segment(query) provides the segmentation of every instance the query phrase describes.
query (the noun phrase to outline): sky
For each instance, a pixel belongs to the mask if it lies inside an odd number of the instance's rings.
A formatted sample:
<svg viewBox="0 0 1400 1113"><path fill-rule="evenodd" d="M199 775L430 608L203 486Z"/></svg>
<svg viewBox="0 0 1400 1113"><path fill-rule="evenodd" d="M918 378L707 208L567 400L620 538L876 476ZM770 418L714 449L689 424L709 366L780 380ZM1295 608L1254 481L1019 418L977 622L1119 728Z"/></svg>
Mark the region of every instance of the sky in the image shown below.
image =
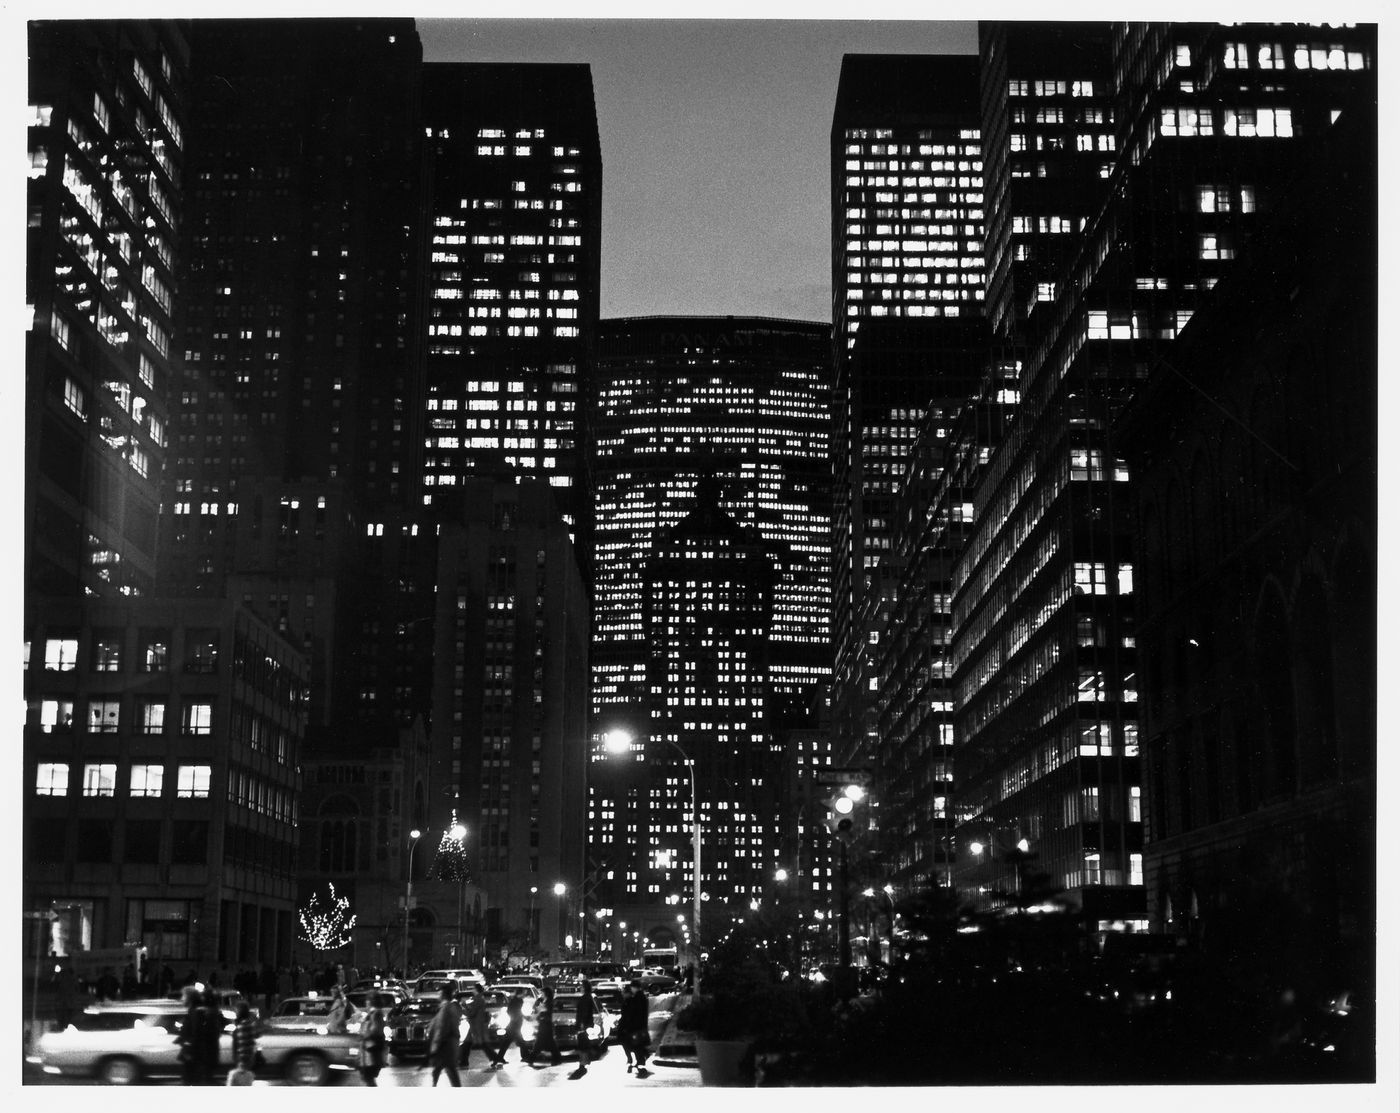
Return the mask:
<svg viewBox="0 0 1400 1113"><path fill-rule="evenodd" d="M606 317L678 314L767 316L826 322L830 320L829 135L842 56L846 53L973 53L976 45L975 22L849 20L419 19L425 62L586 62L592 70L603 160L602 315Z"/></svg>

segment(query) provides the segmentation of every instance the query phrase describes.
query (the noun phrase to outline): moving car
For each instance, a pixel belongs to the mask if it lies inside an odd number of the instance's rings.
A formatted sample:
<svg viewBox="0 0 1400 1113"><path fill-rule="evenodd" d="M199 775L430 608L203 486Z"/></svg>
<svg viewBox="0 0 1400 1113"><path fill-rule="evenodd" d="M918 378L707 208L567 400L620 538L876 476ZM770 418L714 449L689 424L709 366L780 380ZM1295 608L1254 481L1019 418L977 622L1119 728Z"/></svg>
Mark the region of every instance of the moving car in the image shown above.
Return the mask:
<svg viewBox="0 0 1400 1113"><path fill-rule="evenodd" d="M180 1075L178 1036L185 1022L186 1010L179 1002L159 1000L105 1003L89 1006L62 1030L41 1034L31 1059L46 1073L64 1076L94 1076L110 1084L136 1084L153 1077ZM338 1035L273 1029L259 1023L255 1070L259 1075L285 1078L299 1084L324 1085L336 1070L354 1070L358 1064L359 1040L355 1034ZM233 1010L221 1010L226 1026L220 1038L219 1071L231 1069Z"/></svg>
<svg viewBox="0 0 1400 1113"><path fill-rule="evenodd" d="M554 999L554 1030L556 1045L562 1050L577 1050L576 1012L581 993L557 992ZM589 1037L594 1047L601 1051L605 1050L607 1038L615 1031L618 1018L595 996L595 1023L589 1030Z"/></svg>
<svg viewBox="0 0 1400 1113"><path fill-rule="evenodd" d="M272 1015L264 1019L265 1028L282 1031L316 1032L325 1035L329 1020L329 1014L334 998L328 995L311 994L306 996L286 998L277 1006ZM353 1030L357 1027L360 1016L358 1011L348 1015L348 1025Z"/></svg>
<svg viewBox="0 0 1400 1113"><path fill-rule="evenodd" d="M649 994L668 992L677 988L679 980L674 975L658 967L650 967L634 975L634 979L641 982L643 990Z"/></svg>
<svg viewBox="0 0 1400 1113"><path fill-rule="evenodd" d="M546 981L559 987L577 987L582 980L588 979L594 988L609 987L620 989L622 985L630 981L631 976L627 967L620 963L595 960L565 960L545 963L542 972Z"/></svg>
<svg viewBox="0 0 1400 1113"><path fill-rule="evenodd" d="M391 1011L385 1025L387 1051L391 1059L422 1058L428 1053L428 1028L440 1005L439 1000L423 997L406 1000Z"/></svg>

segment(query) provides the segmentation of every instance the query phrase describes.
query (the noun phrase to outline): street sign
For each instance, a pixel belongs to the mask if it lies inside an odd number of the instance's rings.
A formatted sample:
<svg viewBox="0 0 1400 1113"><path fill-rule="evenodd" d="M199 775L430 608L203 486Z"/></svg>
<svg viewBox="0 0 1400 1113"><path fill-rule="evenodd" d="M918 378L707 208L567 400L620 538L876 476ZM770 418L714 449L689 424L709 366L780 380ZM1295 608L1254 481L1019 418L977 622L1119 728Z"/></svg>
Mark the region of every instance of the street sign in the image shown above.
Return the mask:
<svg viewBox="0 0 1400 1113"><path fill-rule="evenodd" d="M816 767L815 771L815 783L825 785L850 784L858 784L865 788L873 783L873 773L867 768L850 768Z"/></svg>

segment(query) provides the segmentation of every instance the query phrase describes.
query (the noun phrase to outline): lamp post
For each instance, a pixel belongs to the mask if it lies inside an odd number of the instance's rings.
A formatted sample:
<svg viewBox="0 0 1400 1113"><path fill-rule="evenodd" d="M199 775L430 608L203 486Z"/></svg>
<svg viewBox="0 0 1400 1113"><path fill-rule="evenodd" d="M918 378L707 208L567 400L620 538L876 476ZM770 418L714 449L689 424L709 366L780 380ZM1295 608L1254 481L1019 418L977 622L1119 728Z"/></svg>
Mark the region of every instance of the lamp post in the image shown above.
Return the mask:
<svg viewBox="0 0 1400 1113"><path fill-rule="evenodd" d="M538 946L538 935L536 921L536 899L538 892L538 886L530 886L530 900L528 926L528 934L531 948Z"/></svg>
<svg viewBox="0 0 1400 1113"><path fill-rule="evenodd" d="M412 872L413 856L417 841L422 837L422 831L416 828L410 831L410 850L408 858L404 912L403 974L406 980L409 975L409 949L410 937L409 932L412 901Z"/></svg>
<svg viewBox="0 0 1400 1113"><path fill-rule="evenodd" d="M564 918L564 896L568 887L561 881L553 885L553 892L559 900L557 908L557 922L558 928L557 945L561 958L567 958L566 952Z"/></svg>
<svg viewBox="0 0 1400 1113"><path fill-rule="evenodd" d="M692 888L692 934L691 947L693 974L693 992L697 997L700 993L700 970L702 906L701 881L702 874L701 857L701 819L697 803L695 763L678 744L668 739L660 739L679 754L688 771L690 780L690 803L692 818L693 867ZM612 754L627 753L634 739L626 730L615 729L608 732L604 737L605 748Z"/></svg>
<svg viewBox="0 0 1400 1113"><path fill-rule="evenodd" d="M885 895L889 903L888 965L893 966L895 950L895 910L893 898L893 886L887 883L880 891ZM865 888L862 894L871 899L875 896L876 890L872 888Z"/></svg>

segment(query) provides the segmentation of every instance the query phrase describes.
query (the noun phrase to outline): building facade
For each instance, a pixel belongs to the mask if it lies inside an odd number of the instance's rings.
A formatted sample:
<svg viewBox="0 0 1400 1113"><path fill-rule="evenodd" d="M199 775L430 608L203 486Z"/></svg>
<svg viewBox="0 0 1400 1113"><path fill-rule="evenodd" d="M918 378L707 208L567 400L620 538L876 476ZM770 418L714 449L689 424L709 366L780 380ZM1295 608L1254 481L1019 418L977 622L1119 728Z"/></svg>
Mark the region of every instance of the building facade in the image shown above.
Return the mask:
<svg viewBox="0 0 1400 1113"><path fill-rule="evenodd" d="M298 767L305 722L306 666L297 651L241 606L217 600L52 601L26 628L25 825L25 907L51 913L46 939L26 952L60 955L144 945L148 961L170 965L180 977L189 969L290 962L292 957L298 838Z"/></svg>
<svg viewBox="0 0 1400 1113"><path fill-rule="evenodd" d="M934 391L910 387L908 334L887 329L878 340L867 326L911 319L979 316L983 300L984 204L976 58L971 56L849 55L843 58L831 134L832 267L834 390L833 482L835 487L832 634L834 655L833 716L839 761L854 765L869 753L871 720L869 634L857 619L871 610L865 597L873 572L893 541L893 514L867 505L873 497L890 511L898 479Z"/></svg>
<svg viewBox="0 0 1400 1113"><path fill-rule="evenodd" d="M1152 928L1188 937L1221 963L1234 990L1267 1002L1291 986L1304 1000L1325 999L1348 987L1374 994L1376 888L1376 414L1377 305L1375 104L1358 97L1309 148L1311 154L1241 250L1235 267L1173 348L1172 365L1153 374L1115 434L1136 474L1143 574L1138 595L1138 641L1145 660L1142 731L1148 828L1145 879Z"/></svg>
<svg viewBox="0 0 1400 1113"><path fill-rule="evenodd" d="M173 342L186 127L188 48L182 28L173 23L126 21L37 21L30 24L28 224L26 247L26 375L24 510L26 607L39 597L133 597L150 595L154 588L159 482L171 433L169 396L174 386Z"/></svg>
<svg viewBox="0 0 1400 1113"><path fill-rule="evenodd" d="M598 316L601 212L601 160L591 75L587 65L432 64L424 71L423 114L431 180L431 234L425 331L427 382L423 504L433 507L448 488L478 477L523 476L552 485L581 557L586 559L592 510L587 478L588 357Z"/></svg>
<svg viewBox="0 0 1400 1113"><path fill-rule="evenodd" d="M477 478L450 493L452 513L439 526L430 756L432 811L447 807L467 829L467 859L472 881L484 891L483 936L496 958L500 949L553 951L557 946L538 895L560 883L577 895L584 876L589 625L588 599L570 538L550 485L540 481L515 483Z"/></svg>

